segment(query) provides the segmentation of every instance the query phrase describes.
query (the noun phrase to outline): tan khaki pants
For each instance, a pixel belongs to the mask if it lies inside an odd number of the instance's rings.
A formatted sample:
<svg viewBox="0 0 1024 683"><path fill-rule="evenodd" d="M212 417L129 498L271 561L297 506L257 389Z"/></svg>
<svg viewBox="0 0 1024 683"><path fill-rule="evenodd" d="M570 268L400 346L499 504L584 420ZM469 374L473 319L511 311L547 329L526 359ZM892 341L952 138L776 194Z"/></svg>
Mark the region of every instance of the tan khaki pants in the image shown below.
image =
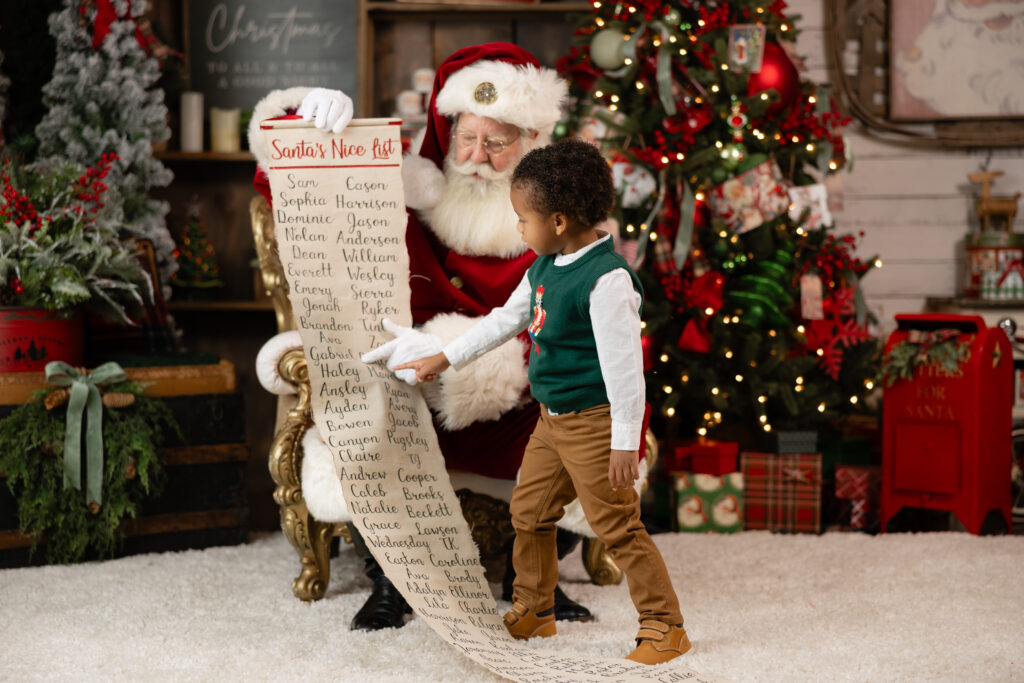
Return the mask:
<svg viewBox="0 0 1024 683"><path fill-rule="evenodd" d="M552 606L558 575L555 523L563 516L565 506L578 496L587 520L626 577L631 598L639 614L639 620L652 619L671 624L681 624L683 619L663 558L640 520L639 496L632 486L612 492L608 477L611 434L610 406L605 404L573 413L550 415L543 405L540 418L527 446L511 504L512 523L516 533L513 551L513 564L515 569L514 598L533 610L542 611Z"/></svg>

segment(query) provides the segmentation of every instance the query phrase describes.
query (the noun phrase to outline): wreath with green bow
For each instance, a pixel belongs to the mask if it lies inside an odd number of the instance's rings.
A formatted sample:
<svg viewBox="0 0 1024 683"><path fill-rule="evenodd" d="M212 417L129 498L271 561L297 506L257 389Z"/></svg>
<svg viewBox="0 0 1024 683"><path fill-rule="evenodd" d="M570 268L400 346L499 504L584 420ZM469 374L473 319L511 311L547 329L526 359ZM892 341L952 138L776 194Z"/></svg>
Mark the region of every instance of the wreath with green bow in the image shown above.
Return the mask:
<svg viewBox="0 0 1024 683"><path fill-rule="evenodd" d="M182 433L165 403L144 396L142 384L128 381L117 363L104 364L91 372L75 369L59 361L46 365L47 380L56 388L38 392L31 401L20 406L0 421L0 474L17 503L19 530L32 538L31 556L42 542L48 563L65 563L111 557L123 543L123 521L137 515L141 501L160 492L165 478L158 454L168 435Z"/></svg>

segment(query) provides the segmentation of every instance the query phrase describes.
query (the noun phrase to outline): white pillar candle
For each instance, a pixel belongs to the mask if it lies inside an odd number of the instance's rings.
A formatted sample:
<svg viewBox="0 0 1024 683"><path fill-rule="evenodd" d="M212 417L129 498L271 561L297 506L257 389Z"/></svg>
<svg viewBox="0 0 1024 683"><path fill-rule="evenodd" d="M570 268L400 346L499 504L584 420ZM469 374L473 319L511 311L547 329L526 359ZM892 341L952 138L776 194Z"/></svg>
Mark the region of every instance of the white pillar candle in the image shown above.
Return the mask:
<svg viewBox="0 0 1024 683"><path fill-rule="evenodd" d="M240 120L241 110L237 108L233 109L224 109L213 107L210 111L210 130L211 150L215 152L238 152L240 148Z"/></svg>
<svg viewBox="0 0 1024 683"><path fill-rule="evenodd" d="M204 109L202 92L185 92L181 93L180 124L181 152L203 152L203 117Z"/></svg>

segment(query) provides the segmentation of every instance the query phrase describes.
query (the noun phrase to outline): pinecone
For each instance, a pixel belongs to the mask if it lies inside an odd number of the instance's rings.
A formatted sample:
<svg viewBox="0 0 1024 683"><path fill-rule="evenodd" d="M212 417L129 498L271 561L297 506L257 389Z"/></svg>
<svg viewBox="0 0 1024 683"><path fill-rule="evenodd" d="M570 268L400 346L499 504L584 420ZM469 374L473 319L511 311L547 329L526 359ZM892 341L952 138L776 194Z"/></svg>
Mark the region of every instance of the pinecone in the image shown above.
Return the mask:
<svg viewBox="0 0 1024 683"><path fill-rule="evenodd" d="M112 393L103 394L102 399L102 403L109 408L123 408L134 404L136 399L136 395L129 393Z"/></svg>
<svg viewBox="0 0 1024 683"><path fill-rule="evenodd" d="M47 410L52 410L64 404L69 400L70 392L68 389L62 388L54 391L44 398L44 405Z"/></svg>

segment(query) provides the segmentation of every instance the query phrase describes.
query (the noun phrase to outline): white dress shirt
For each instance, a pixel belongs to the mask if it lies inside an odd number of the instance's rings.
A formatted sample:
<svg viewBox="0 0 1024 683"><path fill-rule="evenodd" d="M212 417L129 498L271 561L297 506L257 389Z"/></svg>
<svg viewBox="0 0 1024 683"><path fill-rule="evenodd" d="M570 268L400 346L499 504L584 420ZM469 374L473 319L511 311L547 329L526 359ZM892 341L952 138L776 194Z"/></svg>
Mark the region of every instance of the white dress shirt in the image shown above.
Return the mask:
<svg viewBox="0 0 1024 683"><path fill-rule="evenodd" d="M611 448L618 450L639 450L645 402L645 385L640 334L640 295L633 286L631 276L624 268L617 268L598 277L591 292L589 308L599 363L610 405L612 424ZM494 309L465 333L444 347L443 352L453 367L458 369L526 329L531 320L531 300L532 290L527 273L503 306ZM554 262L555 267L569 265L610 237L606 235L572 254L556 254Z"/></svg>

